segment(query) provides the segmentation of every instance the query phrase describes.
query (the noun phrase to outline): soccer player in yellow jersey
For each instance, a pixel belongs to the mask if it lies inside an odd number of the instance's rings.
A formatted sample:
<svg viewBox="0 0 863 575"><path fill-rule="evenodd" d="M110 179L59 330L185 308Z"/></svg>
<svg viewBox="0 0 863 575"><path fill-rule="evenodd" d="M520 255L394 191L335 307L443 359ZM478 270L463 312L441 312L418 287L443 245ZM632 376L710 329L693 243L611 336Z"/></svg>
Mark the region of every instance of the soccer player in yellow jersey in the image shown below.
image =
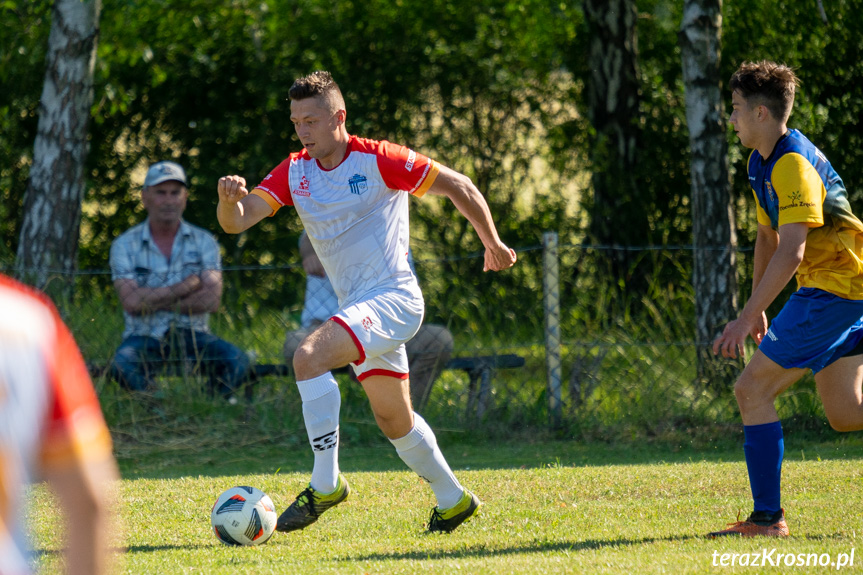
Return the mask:
<svg viewBox="0 0 863 575"><path fill-rule="evenodd" d="M713 345L714 353L733 358L743 353L745 338L750 335L759 345L734 387L744 426L744 448L754 505L753 513L746 519L708 536L788 536L789 532L780 502L780 478L784 446L782 429L774 404L776 398L811 369L831 427L842 432L863 429L863 258L863 223L851 212L844 184L822 152L797 130L786 128L798 80L791 68L769 61L743 63L731 78L733 112L730 120L742 144L752 150L748 163L748 176L758 207L752 295L737 319L728 323ZM798 289L768 326L765 311L796 273Z"/></svg>

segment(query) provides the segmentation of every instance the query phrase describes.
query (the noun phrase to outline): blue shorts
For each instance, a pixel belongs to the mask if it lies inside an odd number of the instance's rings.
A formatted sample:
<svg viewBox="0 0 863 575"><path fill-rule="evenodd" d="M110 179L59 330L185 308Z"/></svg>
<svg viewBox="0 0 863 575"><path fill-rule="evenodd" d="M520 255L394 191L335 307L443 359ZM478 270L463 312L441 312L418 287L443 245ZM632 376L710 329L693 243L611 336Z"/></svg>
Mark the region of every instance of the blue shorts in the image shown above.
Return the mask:
<svg viewBox="0 0 863 575"><path fill-rule="evenodd" d="M863 340L863 300L848 300L816 288L802 288L795 292L771 324L759 347L766 356L784 368L808 368L816 373L840 358L859 352L856 348Z"/></svg>

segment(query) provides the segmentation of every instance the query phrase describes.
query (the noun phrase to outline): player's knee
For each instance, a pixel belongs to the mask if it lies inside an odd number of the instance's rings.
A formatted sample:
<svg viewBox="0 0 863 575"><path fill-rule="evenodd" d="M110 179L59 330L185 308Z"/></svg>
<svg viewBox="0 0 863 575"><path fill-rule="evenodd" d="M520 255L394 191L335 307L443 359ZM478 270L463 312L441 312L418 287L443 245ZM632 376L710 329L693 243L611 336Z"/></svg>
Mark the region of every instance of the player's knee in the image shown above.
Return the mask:
<svg viewBox="0 0 863 575"><path fill-rule="evenodd" d="M754 391L748 383L742 379L738 379L733 388L735 397L739 406L742 410L751 403Z"/></svg>
<svg viewBox="0 0 863 575"><path fill-rule="evenodd" d="M293 369L299 379L300 375L308 371L314 371L314 359L315 355L311 345L310 345L303 341L296 349L293 353Z"/></svg>
<svg viewBox="0 0 863 575"><path fill-rule="evenodd" d="M737 403L741 413L746 413L760 407L766 402L772 402L775 398L771 396L764 388L753 381L742 378L735 383L734 392Z"/></svg>
<svg viewBox="0 0 863 575"><path fill-rule="evenodd" d="M386 437L390 439L397 439L406 435L410 432L411 426L410 417L406 418L404 414L386 413L377 411L374 413L377 424Z"/></svg>

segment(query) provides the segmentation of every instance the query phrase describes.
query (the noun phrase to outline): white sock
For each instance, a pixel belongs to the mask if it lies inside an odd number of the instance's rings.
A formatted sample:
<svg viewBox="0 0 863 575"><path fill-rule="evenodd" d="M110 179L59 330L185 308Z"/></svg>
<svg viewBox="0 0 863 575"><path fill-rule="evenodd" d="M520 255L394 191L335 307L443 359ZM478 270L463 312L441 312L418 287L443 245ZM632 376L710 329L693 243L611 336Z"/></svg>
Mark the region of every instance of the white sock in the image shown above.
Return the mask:
<svg viewBox="0 0 863 575"><path fill-rule="evenodd" d="M340 394L337 382L331 373L327 373L312 379L296 382L300 393L305 424L314 455L314 465L310 483L313 489L324 494L332 493L337 487L339 471L338 461Z"/></svg>
<svg viewBox="0 0 863 575"><path fill-rule="evenodd" d="M429 483L436 496L439 509L448 509L457 504L463 494L464 490L452 472L437 444L433 431L422 417L414 412L414 427L403 437L390 440L402 460L415 472Z"/></svg>

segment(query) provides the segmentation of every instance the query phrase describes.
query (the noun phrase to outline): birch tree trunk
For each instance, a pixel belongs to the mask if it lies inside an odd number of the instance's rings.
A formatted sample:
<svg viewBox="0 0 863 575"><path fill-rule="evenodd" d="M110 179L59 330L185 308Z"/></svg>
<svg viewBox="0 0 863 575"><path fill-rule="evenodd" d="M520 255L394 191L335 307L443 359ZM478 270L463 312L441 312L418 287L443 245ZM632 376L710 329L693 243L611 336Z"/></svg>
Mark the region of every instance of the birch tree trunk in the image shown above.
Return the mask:
<svg viewBox="0 0 863 575"><path fill-rule="evenodd" d="M740 367L739 363L715 357L712 352L712 342L727 322L736 319L738 311L738 281L736 267L736 236L730 192L727 153L726 126L723 111L720 76L721 0L686 0L679 37L686 98L686 113L691 149L691 183L694 259L693 278L696 302L697 374L699 382L720 389L732 383Z"/></svg>
<svg viewBox="0 0 863 575"><path fill-rule="evenodd" d="M53 11L44 82L39 108L39 118L34 146L33 161L24 200L24 212L16 260L17 274L26 282L44 289L53 274L67 274L75 270L84 184L84 168L88 150L87 129L93 97L92 87L101 0L56 0Z"/></svg>

